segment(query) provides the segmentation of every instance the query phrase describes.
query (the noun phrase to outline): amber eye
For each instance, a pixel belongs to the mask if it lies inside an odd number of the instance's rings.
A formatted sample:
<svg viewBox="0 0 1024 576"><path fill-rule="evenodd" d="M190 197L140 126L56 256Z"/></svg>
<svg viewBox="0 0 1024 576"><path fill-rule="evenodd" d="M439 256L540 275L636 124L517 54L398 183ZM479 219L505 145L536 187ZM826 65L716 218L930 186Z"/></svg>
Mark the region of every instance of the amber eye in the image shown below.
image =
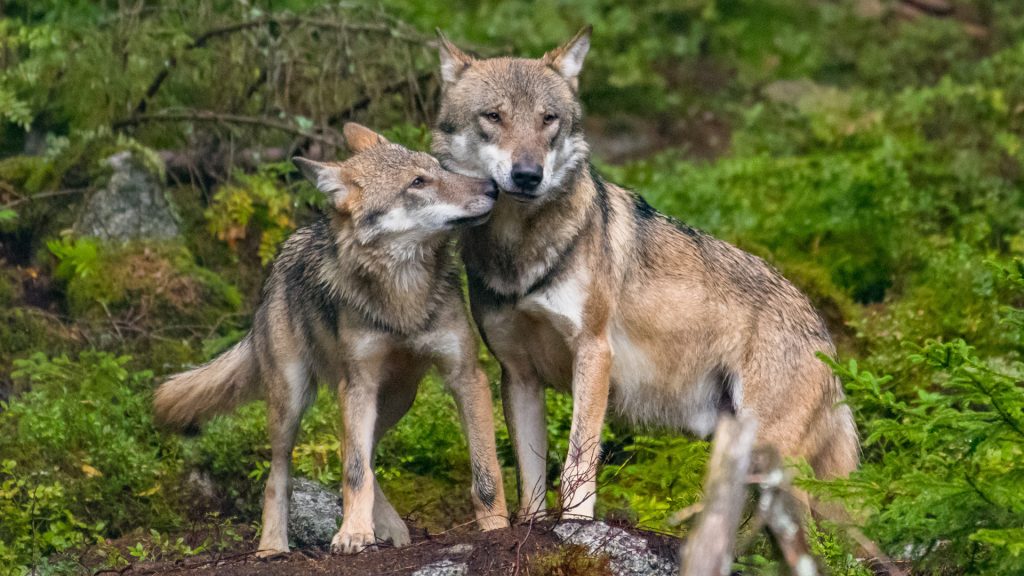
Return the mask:
<svg viewBox="0 0 1024 576"><path fill-rule="evenodd" d="M489 112L485 112L483 115L486 119L493 123L500 123L501 117L499 113L494 111Z"/></svg>
<svg viewBox="0 0 1024 576"><path fill-rule="evenodd" d="M409 185L410 188L422 188L426 184L425 180L421 177L416 177Z"/></svg>
<svg viewBox="0 0 1024 576"><path fill-rule="evenodd" d="M558 115L552 113L548 113L543 116L543 122L545 126L551 125L553 123L558 119Z"/></svg>

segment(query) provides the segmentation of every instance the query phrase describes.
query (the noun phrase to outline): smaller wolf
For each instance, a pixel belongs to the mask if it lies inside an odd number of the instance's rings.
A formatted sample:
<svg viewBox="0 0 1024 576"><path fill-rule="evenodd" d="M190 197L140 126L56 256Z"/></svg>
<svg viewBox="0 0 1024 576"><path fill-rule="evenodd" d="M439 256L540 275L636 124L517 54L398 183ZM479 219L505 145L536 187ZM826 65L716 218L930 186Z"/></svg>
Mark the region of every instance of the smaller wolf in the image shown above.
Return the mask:
<svg viewBox="0 0 1024 576"><path fill-rule="evenodd" d="M478 524L485 530L508 526L501 475L497 461L490 387L477 361L478 348L463 301L457 269L449 247L453 229L486 221L498 193L493 183L448 172L429 154L412 152L357 124L346 124L344 134L355 155L343 163L320 163L297 157L295 163L330 201L325 217L295 232L284 245L264 289L251 330L238 344L204 366L174 376L157 389L153 405L159 422L184 430L261 394L267 401L273 460L265 490L260 554L266 556L288 551L287 526L292 452L301 417L316 395L316 379L336 386L343 417L344 441L343 524L331 543L333 552L354 553L387 539L399 547L410 543L409 531L373 476L376 443L410 408L425 370L436 364L454 395L468 440L473 478L471 495Z"/></svg>

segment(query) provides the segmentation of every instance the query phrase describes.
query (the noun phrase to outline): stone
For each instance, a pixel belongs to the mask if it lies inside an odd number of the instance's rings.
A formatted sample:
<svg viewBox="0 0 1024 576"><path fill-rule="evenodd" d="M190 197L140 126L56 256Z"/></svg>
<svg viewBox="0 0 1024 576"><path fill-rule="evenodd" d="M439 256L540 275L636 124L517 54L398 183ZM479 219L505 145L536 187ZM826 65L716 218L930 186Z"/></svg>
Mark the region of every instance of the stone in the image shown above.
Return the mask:
<svg viewBox="0 0 1024 576"><path fill-rule="evenodd" d="M592 554L608 554L612 571L617 576L676 576L680 570L676 561L668 559L650 550L646 540L600 521L592 522L567 522L558 524L554 529L555 534L565 543L583 546Z"/></svg>
<svg viewBox="0 0 1024 576"><path fill-rule="evenodd" d="M303 478L294 478L292 484L292 491L289 508L288 529L289 539L299 547L309 547L327 549L338 529L343 511L341 498L335 493L316 482Z"/></svg>
<svg viewBox="0 0 1024 576"><path fill-rule="evenodd" d="M413 572L412 576L466 576L468 573L468 564L456 562L448 559L444 559L430 564L419 569Z"/></svg>
<svg viewBox="0 0 1024 576"><path fill-rule="evenodd" d="M106 161L112 171L104 187L90 196L74 225L76 235L93 237L110 241L120 241L144 239L166 240L180 236L177 215L163 188L162 177L158 170L144 162L139 153L126 150L109 157Z"/></svg>
<svg viewBox="0 0 1024 576"><path fill-rule="evenodd" d="M470 554L474 549L474 545L467 543L460 543L445 548L441 550L441 554L448 556L460 556Z"/></svg>

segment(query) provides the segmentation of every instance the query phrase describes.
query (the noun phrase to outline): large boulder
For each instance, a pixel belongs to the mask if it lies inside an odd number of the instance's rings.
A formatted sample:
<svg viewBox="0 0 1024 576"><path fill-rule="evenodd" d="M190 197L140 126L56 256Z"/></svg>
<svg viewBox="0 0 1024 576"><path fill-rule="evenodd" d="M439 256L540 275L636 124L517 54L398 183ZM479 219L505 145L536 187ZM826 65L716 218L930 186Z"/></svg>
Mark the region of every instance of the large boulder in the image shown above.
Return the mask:
<svg viewBox="0 0 1024 576"><path fill-rule="evenodd" d="M111 171L105 186L90 197L74 225L75 234L107 240L121 241L143 239L165 240L179 236L178 217L165 193L161 171L153 159L143 158L139 152L125 150L111 156L105 161Z"/></svg>

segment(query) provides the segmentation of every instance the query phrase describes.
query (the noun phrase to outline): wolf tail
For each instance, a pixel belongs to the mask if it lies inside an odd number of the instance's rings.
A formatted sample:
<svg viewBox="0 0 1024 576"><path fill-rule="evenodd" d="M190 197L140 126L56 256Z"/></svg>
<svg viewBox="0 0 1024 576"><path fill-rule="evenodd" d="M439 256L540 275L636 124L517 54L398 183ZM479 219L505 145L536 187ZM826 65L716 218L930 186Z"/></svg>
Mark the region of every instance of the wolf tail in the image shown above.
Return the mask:
<svg viewBox="0 0 1024 576"><path fill-rule="evenodd" d="M258 389L257 370L250 333L234 346L211 361L194 369L175 375L159 386L154 395L153 405L157 422L173 430L186 433L196 431L200 424L216 414L228 412L252 398Z"/></svg>

